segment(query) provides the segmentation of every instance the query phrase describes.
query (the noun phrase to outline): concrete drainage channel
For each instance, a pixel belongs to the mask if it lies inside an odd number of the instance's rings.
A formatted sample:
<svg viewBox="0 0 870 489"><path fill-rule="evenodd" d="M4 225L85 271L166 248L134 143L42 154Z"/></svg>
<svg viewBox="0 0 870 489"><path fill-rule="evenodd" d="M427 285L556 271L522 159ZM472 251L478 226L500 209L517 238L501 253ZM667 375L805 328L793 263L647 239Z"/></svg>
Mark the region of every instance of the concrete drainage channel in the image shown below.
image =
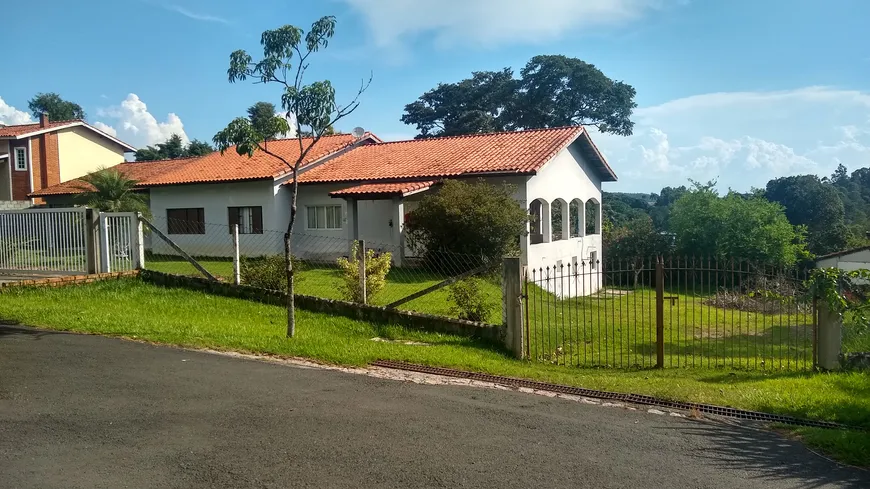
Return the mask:
<svg viewBox="0 0 870 489"><path fill-rule="evenodd" d="M517 388L524 388L590 398L621 402L639 405L652 406L691 411L731 418L764 422L822 428L864 430L863 428L851 427L837 423L811 420L705 404L669 401L649 396L633 394L623 394L507 377L436 367L393 361L383 360L370 363L372 366L478 381Z"/></svg>

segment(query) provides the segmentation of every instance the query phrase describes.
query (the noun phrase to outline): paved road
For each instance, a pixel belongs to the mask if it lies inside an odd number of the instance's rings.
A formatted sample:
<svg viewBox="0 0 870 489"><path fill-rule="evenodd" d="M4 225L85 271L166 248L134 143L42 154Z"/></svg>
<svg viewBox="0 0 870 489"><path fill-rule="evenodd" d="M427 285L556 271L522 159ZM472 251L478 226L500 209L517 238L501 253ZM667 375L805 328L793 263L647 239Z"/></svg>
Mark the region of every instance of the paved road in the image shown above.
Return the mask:
<svg viewBox="0 0 870 489"><path fill-rule="evenodd" d="M275 488L279 487L356 488L492 487L703 488L870 487L866 473L837 467L794 443L765 432L566 401L515 392L452 386L425 386L333 371L292 367L98 337L54 333L0 326L0 488Z"/></svg>

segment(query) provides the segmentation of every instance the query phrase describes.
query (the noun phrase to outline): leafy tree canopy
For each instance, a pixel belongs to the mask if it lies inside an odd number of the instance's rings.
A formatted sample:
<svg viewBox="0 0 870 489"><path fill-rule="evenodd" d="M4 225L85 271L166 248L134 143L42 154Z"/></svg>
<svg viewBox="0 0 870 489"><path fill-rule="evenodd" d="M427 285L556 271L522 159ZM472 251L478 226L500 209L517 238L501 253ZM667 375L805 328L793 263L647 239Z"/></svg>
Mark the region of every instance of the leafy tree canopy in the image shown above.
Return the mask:
<svg viewBox="0 0 870 489"><path fill-rule="evenodd" d="M419 132L418 138L576 125L592 125L602 131L622 135L631 135L634 128L630 118L636 105L634 88L627 84L609 78L595 66L578 59L559 55L544 55L533 57L521 71L519 79L515 79L511 67L499 71L473 72L471 78L454 83L442 83L406 106L401 122L416 126Z"/></svg>
<svg viewBox="0 0 870 489"><path fill-rule="evenodd" d="M781 204L785 209L786 216L792 224L806 226L809 252L819 255L825 254L843 249L846 245L847 237L844 206L836 190L832 185L824 183L816 175L801 175L774 179L768 182L764 195L768 200Z"/></svg>
<svg viewBox="0 0 870 489"><path fill-rule="evenodd" d="M166 142L140 149L135 152L136 161L149 161L180 158L207 155L215 150L209 143L195 139L185 146L183 141L179 135L173 134Z"/></svg>
<svg viewBox="0 0 870 489"><path fill-rule="evenodd" d="M490 263L497 263L504 256L515 256L519 251L519 238L525 231L529 213L513 198L514 190L511 186L492 185L484 181L470 182L447 180L437 192L424 197L417 208L410 212L409 218L405 225L407 239L411 248L436 265L446 259L443 252L447 252L484 258Z"/></svg>
<svg viewBox="0 0 870 489"><path fill-rule="evenodd" d="M85 119L86 115L81 106L75 103L62 99L59 94L51 92L49 93L38 93L33 98L28 101L28 106L32 113L33 117L38 119L42 113L48 114L50 120L57 121L61 121L77 119Z"/></svg>
<svg viewBox="0 0 870 489"><path fill-rule="evenodd" d="M713 188L715 183L711 182L707 184L697 184L675 202L670 219L670 225L676 236L677 252L705 257L731 258L775 265L791 265L808 256L805 240L805 227L791 225L782 206L759 197L744 197L731 192L725 197L719 197Z"/></svg>

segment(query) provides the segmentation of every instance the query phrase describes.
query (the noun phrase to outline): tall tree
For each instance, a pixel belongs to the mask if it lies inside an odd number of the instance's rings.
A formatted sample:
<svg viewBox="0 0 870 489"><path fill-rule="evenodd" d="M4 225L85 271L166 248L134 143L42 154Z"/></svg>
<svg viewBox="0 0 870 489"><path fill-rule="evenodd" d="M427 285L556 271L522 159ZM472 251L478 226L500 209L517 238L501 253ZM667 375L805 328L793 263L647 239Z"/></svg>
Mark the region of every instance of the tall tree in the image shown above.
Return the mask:
<svg viewBox="0 0 870 489"><path fill-rule="evenodd" d="M769 200L781 204L785 209L786 215L792 224L806 226L808 247L812 253L820 255L844 249L847 237L844 206L837 191L832 185L824 183L816 175L801 175L774 179L768 182L764 196Z"/></svg>
<svg viewBox="0 0 870 489"><path fill-rule="evenodd" d="M185 157L203 156L211 153L215 151L213 147L209 143L205 141L201 141L197 139L193 139L187 146L184 151Z"/></svg>
<svg viewBox="0 0 870 489"><path fill-rule="evenodd" d="M33 98L28 101L28 106L32 113L34 118L39 118L40 114L44 113L48 114L50 120L59 121L78 119L85 119L86 115L81 106L75 103L62 99L59 94L51 92L49 93L38 93Z"/></svg>
<svg viewBox="0 0 870 489"><path fill-rule="evenodd" d="M137 192L135 186L137 182L128 178L116 169L99 169L98 171L88 174L80 179L86 183L81 186L82 193L77 196L81 203L89 207L95 208L105 212L139 212L150 217L150 212L147 195Z"/></svg>
<svg viewBox="0 0 870 489"><path fill-rule="evenodd" d="M248 117L254 130L265 140L274 139L277 135L277 128L274 123L276 113L276 109L275 105L269 102L260 101L249 107L247 110Z"/></svg>
<svg viewBox="0 0 870 489"><path fill-rule="evenodd" d="M610 79L594 66L578 59L561 56L536 56L522 69L520 79L515 79L511 67L500 71L474 72L471 78L454 83L442 83L405 107L405 113L401 119L404 123L417 126L419 138L574 125L592 125L602 131L622 135L632 135L633 127L630 117L636 105L634 88L627 84Z"/></svg>
<svg viewBox="0 0 870 489"><path fill-rule="evenodd" d="M604 237L604 252L610 261L627 263L634 271L634 285L637 286L644 263L648 262L658 256L667 255L672 252L671 241L670 237L659 232L653 224L652 219L648 216L639 216L611 229Z"/></svg>
<svg viewBox="0 0 870 489"><path fill-rule="evenodd" d="M295 335L294 292L294 270L292 260L292 235L297 213L298 171L312 149L324 135L327 129L356 110L359 105L359 98L372 81L363 82L355 96L348 104L340 105L336 102L335 90L328 80L305 83L309 57L327 46L335 31L336 21L335 16L326 16L314 22L307 34L299 27L289 25L263 32L261 38L263 57L257 61L243 49L231 53L228 74L230 84L252 78L258 83L278 85L282 91L281 106L287 117L273 117L269 126L284 134L290 130L287 120L294 116L299 151L298 158L291 159L271 151L265 143L265 137L257 131L249 118L238 117L214 136L213 141L222 153L234 145L238 154L252 156L256 151L260 151L282 162L293 173L290 187L290 216L284 239L284 246L287 288L287 337ZM311 137L302 137L303 127L311 132Z"/></svg>

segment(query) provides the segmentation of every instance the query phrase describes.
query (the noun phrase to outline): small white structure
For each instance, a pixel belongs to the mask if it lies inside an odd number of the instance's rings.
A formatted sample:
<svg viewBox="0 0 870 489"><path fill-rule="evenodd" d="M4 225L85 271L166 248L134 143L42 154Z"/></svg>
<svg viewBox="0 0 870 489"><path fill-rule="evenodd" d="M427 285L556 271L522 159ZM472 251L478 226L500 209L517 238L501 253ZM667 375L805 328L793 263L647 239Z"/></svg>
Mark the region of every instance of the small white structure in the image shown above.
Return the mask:
<svg viewBox="0 0 870 489"><path fill-rule="evenodd" d="M870 269L870 246L867 246L859 248L838 252L816 258L816 268L838 268L845 271L853 271L861 269Z"/></svg>
<svg viewBox="0 0 870 489"><path fill-rule="evenodd" d="M323 137L300 168L297 218L294 230L294 253L304 258L330 260L347 254L351 241L365 239L367 246L391 252L398 267L412 254L405 242L404 220L426 194L434 192L445 179L481 179L493 185L513 185L517 202L529 210L531 217L527 235L521 238L522 263L531 269L582 270L582 284L545 286L558 295L591 294L600 287L602 254L601 231L602 183L616 181L616 176L583 127L556 128L383 143L373 134ZM259 150L253 157L241 156L230 150L197 158L158 162L126 163L117 167L149 192L154 223L193 256L232 256L231 226L239 223L241 252L248 255L281 253L283 235L289 221L291 175L285 164ZM75 180L33 194L51 201L81 191ZM298 154L298 140L268 141L269 149L294 162ZM155 241L153 253L171 252Z"/></svg>

